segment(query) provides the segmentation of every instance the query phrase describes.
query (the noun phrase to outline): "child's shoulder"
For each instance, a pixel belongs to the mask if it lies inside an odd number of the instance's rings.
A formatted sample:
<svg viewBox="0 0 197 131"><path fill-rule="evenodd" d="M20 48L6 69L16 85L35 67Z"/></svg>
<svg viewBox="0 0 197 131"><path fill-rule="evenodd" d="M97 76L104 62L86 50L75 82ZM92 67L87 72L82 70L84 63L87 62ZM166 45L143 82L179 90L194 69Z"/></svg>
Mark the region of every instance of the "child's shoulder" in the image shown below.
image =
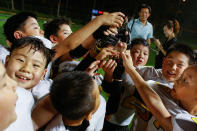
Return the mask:
<svg viewBox="0 0 197 131"><path fill-rule="evenodd" d="M183 130L187 131L185 130L193 131L197 131L197 116L190 115L188 112L188 114L186 113L179 113L181 114L177 114L177 115L172 117L172 120L173 130Z"/></svg>

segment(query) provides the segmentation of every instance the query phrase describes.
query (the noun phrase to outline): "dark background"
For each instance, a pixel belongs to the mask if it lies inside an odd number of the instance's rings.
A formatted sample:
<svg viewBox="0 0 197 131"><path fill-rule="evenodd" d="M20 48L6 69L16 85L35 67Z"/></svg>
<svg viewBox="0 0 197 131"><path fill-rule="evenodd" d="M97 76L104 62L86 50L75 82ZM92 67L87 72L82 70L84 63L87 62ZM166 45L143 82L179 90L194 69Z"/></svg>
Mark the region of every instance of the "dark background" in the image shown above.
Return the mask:
<svg viewBox="0 0 197 131"><path fill-rule="evenodd" d="M152 24L154 28L154 37L158 37L162 40L164 38L162 34L162 23L167 19L172 18L176 18L180 22L181 26L181 31L178 38L181 42L191 43L192 46L196 48L197 36L197 0L4 0L0 0L0 8L7 9L13 9L12 5L12 1L14 2L14 10L22 11L23 10L27 11L31 11L35 13L44 14L54 17L58 15L57 11L58 7L58 2L61 1L59 13L59 16L65 16L69 17L73 20L79 22L77 23L84 24L91 20L91 10L96 9L109 12L120 11L124 13L129 16L132 16L137 13L137 8L141 3L145 3L149 4L152 8L152 12L151 16L149 20Z"/></svg>

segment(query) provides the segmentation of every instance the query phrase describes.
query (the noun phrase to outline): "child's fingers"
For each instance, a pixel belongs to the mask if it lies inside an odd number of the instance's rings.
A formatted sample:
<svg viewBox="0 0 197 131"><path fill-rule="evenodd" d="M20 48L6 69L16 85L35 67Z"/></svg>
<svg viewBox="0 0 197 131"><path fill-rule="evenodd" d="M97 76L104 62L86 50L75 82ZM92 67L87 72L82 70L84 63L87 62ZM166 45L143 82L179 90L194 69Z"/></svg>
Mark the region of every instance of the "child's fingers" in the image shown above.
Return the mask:
<svg viewBox="0 0 197 131"><path fill-rule="evenodd" d="M111 59L107 61L103 67L106 68L108 68L112 61L112 59Z"/></svg>
<svg viewBox="0 0 197 131"><path fill-rule="evenodd" d="M104 60L99 64L99 68L103 68L104 64L105 66L106 61Z"/></svg>
<svg viewBox="0 0 197 131"><path fill-rule="evenodd" d="M114 60L109 64L108 68L111 69L115 66L117 65L116 61Z"/></svg>
<svg viewBox="0 0 197 131"><path fill-rule="evenodd" d="M93 62L92 62L89 67L91 70L93 68L101 62L98 60Z"/></svg>

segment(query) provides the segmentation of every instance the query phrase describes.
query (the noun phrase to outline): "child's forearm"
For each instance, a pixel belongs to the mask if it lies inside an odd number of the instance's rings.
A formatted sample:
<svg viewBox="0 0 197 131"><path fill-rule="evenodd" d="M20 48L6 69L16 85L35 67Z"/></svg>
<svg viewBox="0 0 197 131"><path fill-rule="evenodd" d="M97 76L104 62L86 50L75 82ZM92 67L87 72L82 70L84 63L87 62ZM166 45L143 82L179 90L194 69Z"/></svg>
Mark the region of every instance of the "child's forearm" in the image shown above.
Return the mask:
<svg viewBox="0 0 197 131"><path fill-rule="evenodd" d="M125 16L122 13L118 12L117 13L113 13L110 15L102 15L97 17L91 21L86 25L84 26L80 29L74 33L72 34L61 43L54 47L54 48L56 51L56 56L55 54L54 59L73 49L75 48L85 40L91 35L92 35L94 31L98 29L101 25L108 25L119 26L121 25L123 21L121 17Z"/></svg>

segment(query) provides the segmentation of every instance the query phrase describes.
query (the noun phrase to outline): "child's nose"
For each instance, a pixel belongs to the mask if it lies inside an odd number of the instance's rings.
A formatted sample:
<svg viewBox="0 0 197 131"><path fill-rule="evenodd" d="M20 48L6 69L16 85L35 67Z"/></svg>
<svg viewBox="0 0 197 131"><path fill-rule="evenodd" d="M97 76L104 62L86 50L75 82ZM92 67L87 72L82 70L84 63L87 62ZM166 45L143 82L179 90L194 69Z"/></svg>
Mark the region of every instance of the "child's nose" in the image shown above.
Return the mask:
<svg viewBox="0 0 197 131"><path fill-rule="evenodd" d="M21 71L28 73L30 73L31 69L30 63L29 65L28 63L26 64L22 67Z"/></svg>

